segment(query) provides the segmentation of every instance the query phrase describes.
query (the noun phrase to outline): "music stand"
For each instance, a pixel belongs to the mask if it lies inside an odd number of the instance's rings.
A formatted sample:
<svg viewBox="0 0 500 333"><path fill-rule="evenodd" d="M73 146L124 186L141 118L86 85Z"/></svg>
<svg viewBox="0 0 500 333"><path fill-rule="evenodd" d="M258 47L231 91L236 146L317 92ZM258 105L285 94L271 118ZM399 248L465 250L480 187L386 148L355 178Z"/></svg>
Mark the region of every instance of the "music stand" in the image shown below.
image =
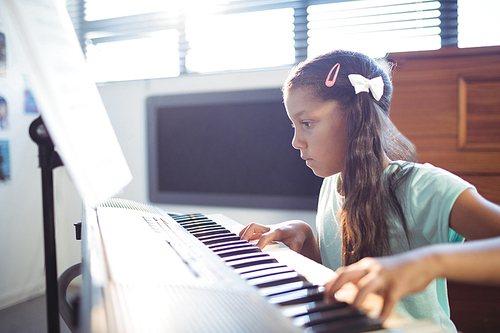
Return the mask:
<svg viewBox="0 0 500 333"><path fill-rule="evenodd" d="M55 226L54 203L53 170L56 168L63 165L58 153L54 150L54 145L40 116L32 122L29 128L29 134L32 139L38 146L39 167L41 168L43 219L44 243L45 271L46 289L47 325L49 333L56 333L60 332L59 317L58 292L57 258L56 253Z"/></svg>
<svg viewBox="0 0 500 333"><path fill-rule="evenodd" d="M83 202L93 208L97 202L116 195L131 181L132 176L99 94L98 90L87 69L84 56L69 15L63 3L55 0L0 0L6 11L5 25L10 28L14 40L17 44L21 55L19 58L29 79L33 94L40 111L41 116L30 125L29 134L39 147L39 164L42 174L42 194L47 297L47 315L49 332L59 332L59 317L57 265L55 235L53 169L64 164ZM53 149L56 145L58 152Z"/></svg>

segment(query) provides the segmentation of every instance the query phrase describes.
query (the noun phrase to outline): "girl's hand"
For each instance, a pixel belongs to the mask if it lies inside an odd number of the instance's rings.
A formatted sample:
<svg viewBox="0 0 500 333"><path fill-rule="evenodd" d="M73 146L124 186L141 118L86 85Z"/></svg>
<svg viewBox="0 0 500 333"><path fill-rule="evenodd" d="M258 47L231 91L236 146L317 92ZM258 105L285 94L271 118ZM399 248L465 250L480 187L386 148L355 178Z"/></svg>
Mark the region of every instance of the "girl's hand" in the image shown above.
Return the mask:
<svg viewBox="0 0 500 333"><path fill-rule="evenodd" d="M271 242L276 241L281 242L294 251L302 254L307 257L316 261L320 262L319 250L311 227L305 222L297 220L292 220L273 225L267 226L255 223L250 223L240 231L239 236L244 240L254 240L258 239L257 246L262 249Z"/></svg>
<svg viewBox="0 0 500 333"><path fill-rule="evenodd" d="M429 283L436 277L432 272L432 267L426 264L425 258L421 258L413 253L408 252L403 254L389 257L377 258L365 258L356 263L346 267L342 267L337 270L338 276L325 284L325 300L334 300L334 294L345 284L352 281L358 288L358 292L353 303L354 306L359 308L369 293L378 293L384 298L384 302L380 315L381 320L385 321L398 301L406 295L424 290Z"/></svg>

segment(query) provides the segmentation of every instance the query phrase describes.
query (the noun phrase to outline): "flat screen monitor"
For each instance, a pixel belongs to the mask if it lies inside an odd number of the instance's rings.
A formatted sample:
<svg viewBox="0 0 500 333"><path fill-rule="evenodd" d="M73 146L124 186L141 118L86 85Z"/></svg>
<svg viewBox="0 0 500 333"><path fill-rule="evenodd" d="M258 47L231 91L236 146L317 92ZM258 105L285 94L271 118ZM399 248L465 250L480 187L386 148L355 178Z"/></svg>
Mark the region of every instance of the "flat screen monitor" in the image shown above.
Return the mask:
<svg viewBox="0 0 500 333"><path fill-rule="evenodd" d="M152 203L238 207L315 210L317 205L317 199L322 179L314 175L301 159L299 151L292 147L293 129L284 109L280 88L273 89L159 96L152 96L147 99L149 198Z"/></svg>

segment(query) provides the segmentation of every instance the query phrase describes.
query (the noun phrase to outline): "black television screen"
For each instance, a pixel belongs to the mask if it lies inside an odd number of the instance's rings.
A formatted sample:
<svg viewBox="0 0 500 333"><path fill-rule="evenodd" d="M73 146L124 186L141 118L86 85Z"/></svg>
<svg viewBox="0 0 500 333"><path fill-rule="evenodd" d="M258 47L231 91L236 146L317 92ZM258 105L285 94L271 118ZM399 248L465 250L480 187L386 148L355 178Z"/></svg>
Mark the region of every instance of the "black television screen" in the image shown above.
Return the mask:
<svg viewBox="0 0 500 333"><path fill-rule="evenodd" d="M285 110L280 89L274 89L159 96L148 97L147 102L149 191L150 201L154 203L239 207L316 210L318 194L322 179L314 175L300 158L300 153L291 146L293 131Z"/></svg>

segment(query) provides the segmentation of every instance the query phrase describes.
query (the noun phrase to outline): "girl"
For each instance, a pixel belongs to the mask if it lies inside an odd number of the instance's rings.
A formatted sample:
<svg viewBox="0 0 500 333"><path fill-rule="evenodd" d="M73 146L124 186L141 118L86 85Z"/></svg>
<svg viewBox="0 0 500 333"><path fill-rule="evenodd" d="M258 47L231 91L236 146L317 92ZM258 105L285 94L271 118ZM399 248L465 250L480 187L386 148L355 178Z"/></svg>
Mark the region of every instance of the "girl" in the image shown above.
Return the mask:
<svg viewBox="0 0 500 333"><path fill-rule="evenodd" d="M318 241L307 223L300 221L287 221L270 227L252 223L241 231L240 235L244 240L259 239L257 245L262 248L271 241L280 241L292 249L333 269L354 263L367 256L376 257L399 253L430 244L469 239L476 239L500 235L500 208L480 197L472 185L445 171L427 164L417 164L414 146L396 129L388 117L392 86L388 73L372 59L362 54L343 51L335 51L300 64L292 72L283 87L284 103L295 132L292 144L316 175L325 178L320 192L316 219ZM432 320L451 332L457 331L450 319L445 280L434 280L423 292L403 298L398 306L399 312L413 317Z"/></svg>

